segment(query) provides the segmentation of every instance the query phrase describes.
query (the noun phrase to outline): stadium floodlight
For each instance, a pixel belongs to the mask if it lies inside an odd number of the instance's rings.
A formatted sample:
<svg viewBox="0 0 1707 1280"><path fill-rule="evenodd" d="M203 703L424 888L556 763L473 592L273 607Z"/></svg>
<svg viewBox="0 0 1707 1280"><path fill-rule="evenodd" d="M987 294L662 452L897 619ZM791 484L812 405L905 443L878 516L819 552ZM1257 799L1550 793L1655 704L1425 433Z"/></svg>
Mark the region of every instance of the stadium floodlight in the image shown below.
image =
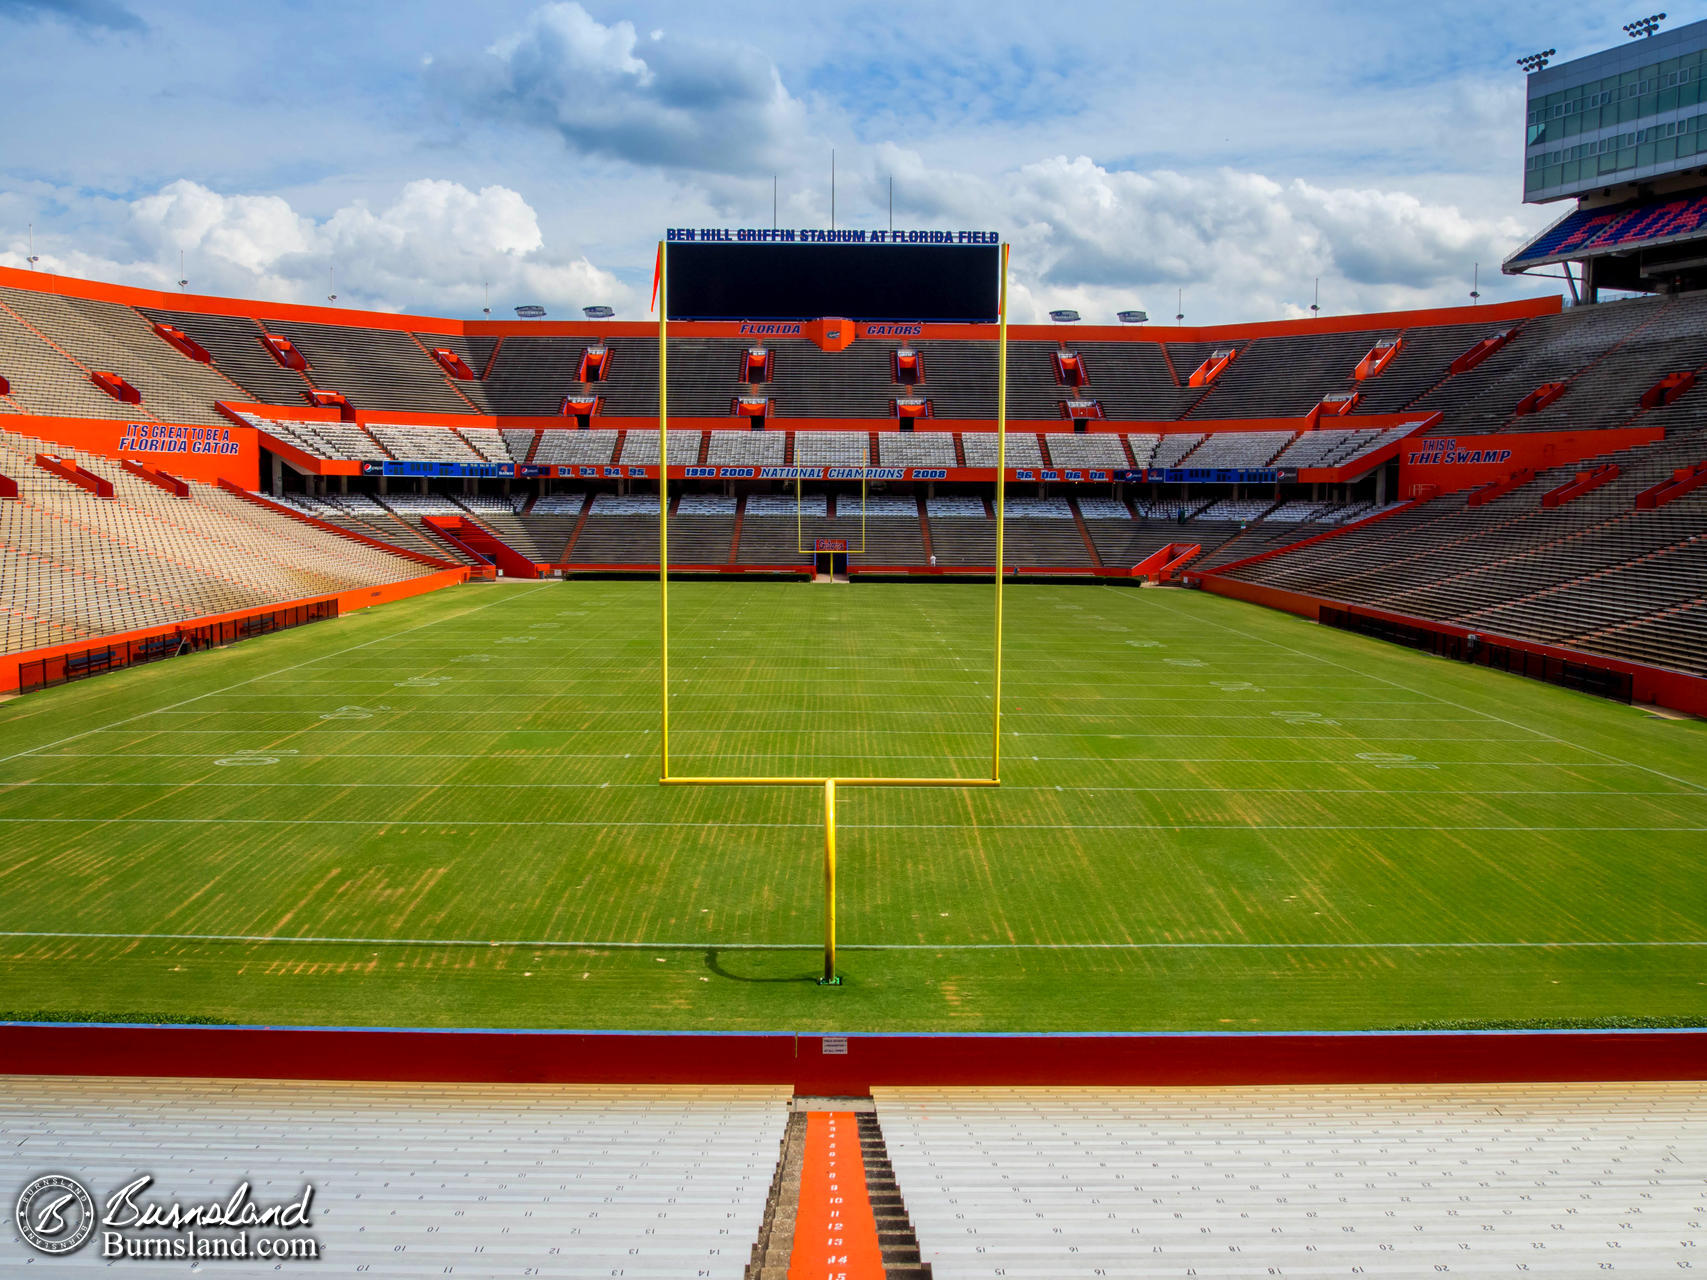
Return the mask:
<svg viewBox="0 0 1707 1280"><path fill-rule="evenodd" d="M518 305L514 309L518 318L531 319L545 318L546 310L543 306L535 304Z"/></svg>
<svg viewBox="0 0 1707 1280"><path fill-rule="evenodd" d="M1628 37L1632 39L1650 37L1657 31L1667 15L1661 12L1624 24L1622 28Z"/></svg>
<svg viewBox="0 0 1707 1280"><path fill-rule="evenodd" d="M28 225L28 234L29 252L26 260L32 271L36 269L36 265L39 261L39 256L34 254L33 245L33 222Z"/></svg>
<svg viewBox="0 0 1707 1280"><path fill-rule="evenodd" d="M583 314L587 319L595 320L608 319L612 318L615 313L613 308L607 305L591 305L582 308Z"/></svg>
<svg viewBox="0 0 1707 1280"><path fill-rule="evenodd" d="M1124 310L1117 313L1117 320L1123 324L1143 324L1148 322L1149 318L1148 313L1142 310Z"/></svg>
<svg viewBox="0 0 1707 1280"><path fill-rule="evenodd" d="M1517 65L1529 75L1546 67L1549 61L1556 53L1556 49L1550 49L1517 59Z"/></svg>
<svg viewBox="0 0 1707 1280"><path fill-rule="evenodd" d="M1060 324L1077 322L1082 318L1077 310L1069 309L1059 309L1048 312L1051 322Z"/></svg>

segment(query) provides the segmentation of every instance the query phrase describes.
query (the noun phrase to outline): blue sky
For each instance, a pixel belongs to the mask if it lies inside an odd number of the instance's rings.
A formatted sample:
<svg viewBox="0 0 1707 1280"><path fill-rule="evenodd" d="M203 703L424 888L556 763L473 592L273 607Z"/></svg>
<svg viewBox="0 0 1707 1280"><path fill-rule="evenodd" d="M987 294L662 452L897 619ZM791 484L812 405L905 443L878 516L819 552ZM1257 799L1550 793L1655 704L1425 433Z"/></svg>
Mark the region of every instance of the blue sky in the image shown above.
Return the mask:
<svg viewBox="0 0 1707 1280"><path fill-rule="evenodd" d="M1326 313L1465 302L1475 261L1486 299L1558 291L1558 282L1502 279L1498 260L1563 210L1519 203L1523 81L1513 59L1545 46L1572 58L1615 43L1624 14L1551 4L1147 3L923 3L911 6L780 3L303 3L286 7L133 0L0 0L9 89L0 103L0 263L23 265L30 239L47 270L170 288L184 272L196 291L413 310L467 317L539 301L559 315L598 301L642 317L653 244L667 225L769 225L774 174L784 225L828 225L830 150L836 150L838 225L884 226L893 176L897 226L996 228L1013 240L1017 318L1071 305L1097 320L1130 305L1199 323L1306 315L1316 278ZM1671 14L1670 26L1707 16L1707 3Z"/></svg>

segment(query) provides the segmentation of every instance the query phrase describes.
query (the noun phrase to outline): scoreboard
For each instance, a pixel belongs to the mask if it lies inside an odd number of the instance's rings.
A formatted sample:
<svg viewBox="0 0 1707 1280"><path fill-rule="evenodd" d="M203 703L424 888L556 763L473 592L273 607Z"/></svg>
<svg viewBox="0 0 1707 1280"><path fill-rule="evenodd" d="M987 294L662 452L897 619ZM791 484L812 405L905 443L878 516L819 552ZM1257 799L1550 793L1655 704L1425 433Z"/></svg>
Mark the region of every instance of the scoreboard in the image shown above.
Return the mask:
<svg viewBox="0 0 1707 1280"><path fill-rule="evenodd" d="M854 321L995 322L999 307L999 244L751 243L695 240L668 245L667 300L670 320L806 320L833 316Z"/></svg>

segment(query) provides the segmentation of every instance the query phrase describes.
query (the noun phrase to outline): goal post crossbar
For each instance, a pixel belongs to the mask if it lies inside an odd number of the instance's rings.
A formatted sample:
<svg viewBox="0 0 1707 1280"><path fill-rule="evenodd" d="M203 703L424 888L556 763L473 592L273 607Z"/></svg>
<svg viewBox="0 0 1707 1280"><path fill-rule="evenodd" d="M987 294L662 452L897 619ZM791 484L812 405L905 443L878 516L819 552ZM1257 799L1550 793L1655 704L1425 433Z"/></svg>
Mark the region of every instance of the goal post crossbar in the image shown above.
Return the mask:
<svg viewBox="0 0 1707 1280"><path fill-rule="evenodd" d="M835 792L837 787L999 788L1000 762L1006 453L1008 244L999 246L996 436L998 441L995 491L994 648L992 674L992 714L989 777L684 776L671 774L669 737L668 408L667 343L668 321L668 246L660 241L657 260L658 340L659 554L660 615L660 784L668 786L783 786L823 788L825 804L825 935L822 985L840 985L835 969L836 867L835 842ZM800 475L795 473L797 544L803 544ZM865 478L862 473L861 551L865 544Z"/></svg>

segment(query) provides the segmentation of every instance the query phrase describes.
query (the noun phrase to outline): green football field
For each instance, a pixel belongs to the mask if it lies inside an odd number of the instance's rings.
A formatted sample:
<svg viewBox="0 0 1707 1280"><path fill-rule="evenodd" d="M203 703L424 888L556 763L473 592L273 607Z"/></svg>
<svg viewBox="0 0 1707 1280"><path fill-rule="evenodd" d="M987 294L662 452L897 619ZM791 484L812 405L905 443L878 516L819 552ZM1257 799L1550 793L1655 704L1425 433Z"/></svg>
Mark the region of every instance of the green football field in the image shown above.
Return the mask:
<svg viewBox="0 0 1707 1280"><path fill-rule="evenodd" d="M841 988L819 987L823 795L814 789L660 788L657 584L575 581L465 587L0 704L0 1014L9 1017L208 1020L269 1024L830 1030L1332 1029L1441 1024L1707 1021L1707 727L1384 645L1201 593L1079 585L1009 587L1000 790L853 789L839 795ZM676 773L978 776L989 767L993 589L982 585L684 582L671 587L671 740Z"/></svg>

